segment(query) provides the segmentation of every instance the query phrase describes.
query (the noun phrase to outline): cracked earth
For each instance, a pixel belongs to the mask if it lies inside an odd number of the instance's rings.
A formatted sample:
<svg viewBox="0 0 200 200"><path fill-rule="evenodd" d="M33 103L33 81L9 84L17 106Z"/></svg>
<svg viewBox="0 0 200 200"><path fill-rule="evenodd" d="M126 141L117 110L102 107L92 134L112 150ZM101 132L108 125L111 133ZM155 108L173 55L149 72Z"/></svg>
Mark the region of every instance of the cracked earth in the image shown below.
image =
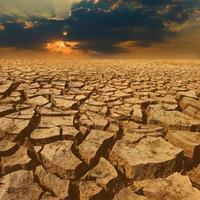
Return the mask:
<svg viewBox="0 0 200 200"><path fill-rule="evenodd" d="M67 60L55 61L51 60L42 62L37 60L1 59L0 66L0 200L110 200L200 200L200 61L147 61L109 60L87 60L73 61Z"/></svg>

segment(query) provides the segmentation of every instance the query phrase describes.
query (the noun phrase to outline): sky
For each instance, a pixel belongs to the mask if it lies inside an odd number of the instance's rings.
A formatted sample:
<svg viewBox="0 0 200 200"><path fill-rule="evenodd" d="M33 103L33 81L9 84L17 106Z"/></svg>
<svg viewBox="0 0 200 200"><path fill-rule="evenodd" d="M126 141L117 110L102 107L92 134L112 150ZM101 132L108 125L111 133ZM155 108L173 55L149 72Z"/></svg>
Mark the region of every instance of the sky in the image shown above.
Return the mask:
<svg viewBox="0 0 200 200"><path fill-rule="evenodd" d="M10 52L41 52L55 53L73 56L77 56L138 57L166 56L191 57L200 58L200 0L0 0L0 51L5 53Z"/></svg>

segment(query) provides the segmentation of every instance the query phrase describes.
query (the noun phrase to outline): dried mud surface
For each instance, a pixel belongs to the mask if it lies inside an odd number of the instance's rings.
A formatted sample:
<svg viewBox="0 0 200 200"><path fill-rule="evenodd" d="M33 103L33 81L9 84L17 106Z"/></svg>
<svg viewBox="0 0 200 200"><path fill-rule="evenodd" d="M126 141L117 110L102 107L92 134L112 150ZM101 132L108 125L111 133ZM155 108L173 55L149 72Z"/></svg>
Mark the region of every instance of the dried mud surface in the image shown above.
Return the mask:
<svg viewBox="0 0 200 200"><path fill-rule="evenodd" d="M168 60L85 60L74 61L70 60L48 61L13 59L0 59L0 66L0 200L11 200L107 200L200 200L200 194L200 61Z"/></svg>

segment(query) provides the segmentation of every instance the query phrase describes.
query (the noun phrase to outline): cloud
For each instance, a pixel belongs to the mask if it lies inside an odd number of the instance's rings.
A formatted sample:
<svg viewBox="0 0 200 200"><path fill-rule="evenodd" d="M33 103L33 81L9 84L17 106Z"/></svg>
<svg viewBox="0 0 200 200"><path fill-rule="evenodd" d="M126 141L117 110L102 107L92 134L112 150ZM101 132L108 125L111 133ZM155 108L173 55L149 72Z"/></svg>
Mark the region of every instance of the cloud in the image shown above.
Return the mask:
<svg viewBox="0 0 200 200"><path fill-rule="evenodd" d="M101 53L118 53L128 50L120 44L131 44L140 47L147 47L156 44L162 43L172 38L176 38L179 34L178 27L186 23L188 20L193 21L199 16L199 0L161 0L125 0L73 0L69 1L63 0L12 0L12 4L5 0L0 0L0 18L1 26L5 28L0 31L0 46L11 46L19 48L44 48L45 44L54 41L62 40L68 42L77 42L76 48L87 51L93 51ZM68 34L63 35L64 31ZM176 29L171 27L175 25ZM194 11L197 13L195 16Z"/></svg>
<svg viewBox="0 0 200 200"><path fill-rule="evenodd" d="M151 11L139 9L130 10L126 8L122 8L111 10L108 12L104 10L89 10L85 8L81 8L73 11L71 16L68 21L68 25L67 29L68 35L68 40L73 40L78 41L83 43L82 48L91 49L104 52L119 50L116 46L119 42L126 41L136 41L137 44L143 46L147 46L153 42L160 42L164 40L168 36L172 33L168 31L163 24L162 20L155 18L156 13Z"/></svg>
<svg viewBox="0 0 200 200"><path fill-rule="evenodd" d="M8 16L17 18L21 18L25 19L33 17L44 18L54 17L61 18L68 16L71 7L73 3L78 2L80 1L78 0L1 0L0 3L0 10L1 16Z"/></svg>
<svg viewBox="0 0 200 200"><path fill-rule="evenodd" d="M134 41L134 45L142 47L147 47L152 44L164 42L169 38L176 36L177 32L170 29L171 22L179 24L183 23L189 19L193 10L197 6L196 1L190 1L162 0L164 1L156 0L137 0L133 1L125 0L111 1L100 0L95 2L84 0L74 5L72 13L69 19L67 31L68 31L68 39L78 41L82 44L79 48L95 50L99 52L118 52L126 49L119 48L119 43L125 42Z"/></svg>
<svg viewBox="0 0 200 200"><path fill-rule="evenodd" d="M37 25L36 23L32 28L28 28L28 29L22 24L16 23L14 22L8 23L4 25L5 27L4 31L0 31L0 45L2 46L6 46L20 48L43 48L46 43L50 41L58 40L62 40L62 29L64 21L65 20L54 20L42 19L37 21Z"/></svg>
<svg viewBox="0 0 200 200"><path fill-rule="evenodd" d="M4 31L5 30L5 26L0 23L0 31Z"/></svg>

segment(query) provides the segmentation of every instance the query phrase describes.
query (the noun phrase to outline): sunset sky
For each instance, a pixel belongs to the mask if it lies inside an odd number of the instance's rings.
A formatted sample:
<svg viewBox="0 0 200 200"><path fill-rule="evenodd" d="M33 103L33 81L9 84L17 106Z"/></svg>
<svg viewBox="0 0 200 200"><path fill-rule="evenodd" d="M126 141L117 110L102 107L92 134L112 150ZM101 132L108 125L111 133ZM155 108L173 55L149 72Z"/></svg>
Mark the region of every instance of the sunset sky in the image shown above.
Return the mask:
<svg viewBox="0 0 200 200"><path fill-rule="evenodd" d="M73 56L112 56L133 57L170 56L191 57L200 58L200 0L0 0L0 52L6 53L15 52L41 52L58 53Z"/></svg>

